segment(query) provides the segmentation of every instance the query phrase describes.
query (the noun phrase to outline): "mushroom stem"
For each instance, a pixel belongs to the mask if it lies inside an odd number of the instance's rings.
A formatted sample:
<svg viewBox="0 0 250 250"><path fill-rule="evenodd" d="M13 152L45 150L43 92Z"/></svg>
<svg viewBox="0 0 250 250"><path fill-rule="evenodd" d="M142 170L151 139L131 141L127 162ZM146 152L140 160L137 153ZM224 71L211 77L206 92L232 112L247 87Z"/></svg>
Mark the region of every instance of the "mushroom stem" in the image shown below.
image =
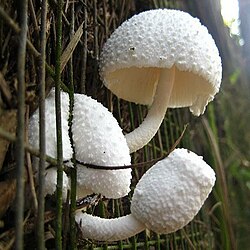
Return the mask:
<svg viewBox="0 0 250 250"><path fill-rule="evenodd" d="M158 130L165 116L169 102L173 87L175 76L175 66L169 69L161 69L161 71L158 82L153 102L149 110L147 115L144 120L140 125L140 126L131 132L125 135L126 140L130 151L130 153L134 152L141 148L145 145L151 140Z"/></svg>
<svg viewBox="0 0 250 250"><path fill-rule="evenodd" d="M137 220L132 214L117 218L113 219L106 219L80 212L77 212L75 218L77 223L80 225L83 237L92 239L100 241L116 241L128 238L137 234L146 229L145 225Z"/></svg>

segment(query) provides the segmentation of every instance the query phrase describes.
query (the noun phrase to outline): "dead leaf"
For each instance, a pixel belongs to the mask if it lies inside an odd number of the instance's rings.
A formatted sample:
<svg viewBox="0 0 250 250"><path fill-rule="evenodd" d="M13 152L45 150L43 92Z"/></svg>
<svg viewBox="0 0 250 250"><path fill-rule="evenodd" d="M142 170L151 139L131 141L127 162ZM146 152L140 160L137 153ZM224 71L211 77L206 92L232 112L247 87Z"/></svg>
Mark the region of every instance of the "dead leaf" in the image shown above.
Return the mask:
<svg viewBox="0 0 250 250"><path fill-rule="evenodd" d="M61 57L61 73L72 55L83 33L83 22L73 36L68 45L64 51Z"/></svg>
<svg viewBox="0 0 250 250"><path fill-rule="evenodd" d="M9 86L5 80L5 79L2 73L0 71L0 90L5 98L7 103L9 104L7 105L11 105L12 96Z"/></svg>
<svg viewBox="0 0 250 250"><path fill-rule="evenodd" d="M3 216L12 203L15 198L16 190L16 180L14 179L10 179L5 181L0 182L0 218Z"/></svg>

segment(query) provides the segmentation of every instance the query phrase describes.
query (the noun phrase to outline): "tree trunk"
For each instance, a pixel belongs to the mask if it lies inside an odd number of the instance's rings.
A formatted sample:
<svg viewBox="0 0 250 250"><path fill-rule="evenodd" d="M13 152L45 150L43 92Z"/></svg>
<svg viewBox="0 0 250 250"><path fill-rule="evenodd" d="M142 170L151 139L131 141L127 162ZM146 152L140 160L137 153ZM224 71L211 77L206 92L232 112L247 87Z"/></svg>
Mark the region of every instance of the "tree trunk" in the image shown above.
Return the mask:
<svg viewBox="0 0 250 250"><path fill-rule="evenodd" d="M227 76L233 73L238 66L240 61L240 57L239 55L240 49L236 45L233 40L230 36L229 29L226 27L224 25L223 19L221 15L221 7L220 2L216 0L206 1L195 0L193 1L185 1L189 12L198 17L205 26L206 26L213 37L219 50L223 63L223 77Z"/></svg>

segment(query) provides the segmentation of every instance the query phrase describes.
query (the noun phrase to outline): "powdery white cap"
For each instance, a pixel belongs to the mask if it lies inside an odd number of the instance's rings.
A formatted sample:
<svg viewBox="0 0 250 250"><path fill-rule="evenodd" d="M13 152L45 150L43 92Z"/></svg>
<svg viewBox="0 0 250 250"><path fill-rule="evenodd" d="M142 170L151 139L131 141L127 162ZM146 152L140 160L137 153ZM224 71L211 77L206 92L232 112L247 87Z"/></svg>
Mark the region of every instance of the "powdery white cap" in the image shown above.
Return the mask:
<svg viewBox="0 0 250 250"><path fill-rule="evenodd" d="M50 168L45 171L45 184L46 182L45 189L45 194L49 194L51 195L55 193L56 192L57 174L57 169L55 168ZM65 172L63 172L63 180L62 195L63 201L66 201L67 197L67 192L70 188L70 184L69 179Z"/></svg>
<svg viewBox="0 0 250 250"><path fill-rule="evenodd" d="M146 11L134 16L118 27L104 45L101 55L100 66L100 74L107 88L119 97L132 102L143 104L151 104L153 99L161 68L167 68L176 67L175 74L175 80L172 93L170 98L169 107L189 107L191 112L195 115L199 115L204 113L206 105L213 100L214 96L219 90L221 82L222 72L221 59L219 55L218 50L212 37L205 26L201 25L200 21L189 14L178 10L160 9Z"/></svg>
<svg viewBox="0 0 250 250"><path fill-rule="evenodd" d="M79 94L75 94L74 98L73 121L72 129L74 145L76 154L76 159L82 162L102 166L115 166L130 165L131 161L127 144L121 129L113 115L104 106L88 96ZM88 168L78 164L77 182L78 186L78 196L83 196L89 193L100 193L109 198L119 198L127 195L130 190L131 169L119 170L100 170Z"/></svg>
<svg viewBox="0 0 250 250"><path fill-rule="evenodd" d="M45 127L46 149L46 154L54 158L58 157L57 156L57 150L56 127L55 100L55 92L54 87L45 100ZM73 153L68 133L69 129L68 123L69 111L69 97L67 93L61 92L61 108L62 130L63 154L63 160L70 160ZM39 149L39 110L37 109L31 117L29 124L29 141L30 145L36 149ZM45 194L51 194L55 192L56 188L56 170L52 168L54 170L46 170L45 184ZM64 182L63 187L63 194L65 199L66 192L68 188L68 179L67 174L63 173ZM39 162L38 158L34 157L33 165L35 172L38 171ZM47 167L50 164L46 163ZM37 179L39 177L36 175Z"/></svg>
<svg viewBox="0 0 250 250"><path fill-rule="evenodd" d="M46 150L46 154L54 158L58 157L57 156L57 150L56 127L56 123L55 100L55 92L54 87L45 100L45 126ZM69 129L68 123L69 113L69 97L67 93L61 91L61 109L62 131L63 153L63 160L68 160L72 158L72 149L68 133ZM31 117L29 124L29 142L32 147L39 149L39 110L37 109Z"/></svg>
<svg viewBox="0 0 250 250"><path fill-rule="evenodd" d="M145 224L147 228L157 233L170 233L176 231L189 223L198 212L211 191L215 181L215 174L212 168L199 156L192 152L185 149L175 149L168 157L158 162L144 174L136 186L131 205L131 212L133 216L141 222Z"/></svg>

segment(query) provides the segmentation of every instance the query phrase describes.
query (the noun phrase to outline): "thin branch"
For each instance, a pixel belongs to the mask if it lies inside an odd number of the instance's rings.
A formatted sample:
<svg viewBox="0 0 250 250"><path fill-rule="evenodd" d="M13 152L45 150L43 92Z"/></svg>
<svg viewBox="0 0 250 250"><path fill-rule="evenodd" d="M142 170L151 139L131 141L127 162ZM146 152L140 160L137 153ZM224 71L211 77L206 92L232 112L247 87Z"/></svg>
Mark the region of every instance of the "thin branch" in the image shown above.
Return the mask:
<svg viewBox="0 0 250 250"><path fill-rule="evenodd" d="M14 135L6 131L0 127L0 137L4 138L4 139L14 143L16 143L17 139ZM31 146L26 143L24 143L24 147L26 151L27 151L31 154L35 156L40 158L40 151L35 149ZM46 161L49 163L54 166L58 164L57 163L56 159L53 158L47 155L46 156Z"/></svg>
<svg viewBox="0 0 250 250"><path fill-rule="evenodd" d="M40 52L41 56L39 62L40 69L39 80L39 90L40 88L39 95L39 146L40 150L39 169L39 184L38 203L37 226L37 246L38 250L45 250L44 227L44 215L45 199L44 201L45 193L45 184L46 150L46 138L45 133L46 135L45 122L45 69L46 55L46 39L47 5L47 0L42 0L41 21L41 31L40 36L41 44L41 48Z"/></svg>
<svg viewBox="0 0 250 250"><path fill-rule="evenodd" d="M1 18L5 21L8 26L12 28L15 32L16 33L20 33L21 31L20 27L16 23L13 19L9 17L9 16L4 10L1 5L0 7L0 14Z"/></svg>
<svg viewBox="0 0 250 250"><path fill-rule="evenodd" d="M19 34L21 30L20 28L12 18L8 16L8 15L0 5L0 16L6 23L9 27L13 29L13 31L17 34ZM33 56L37 59L41 59L41 55L31 42L27 38L26 43L27 41L27 47ZM52 67L45 62L45 64L46 70L53 79L55 78L55 72ZM66 85L60 80L60 83L63 90L67 92L69 91Z"/></svg>
<svg viewBox="0 0 250 250"><path fill-rule="evenodd" d="M93 55L96 62L95 62L93 66L94 70L93 78L92 80L93 92L93 96L96 97L97 95L97 87L98 71L98 66L99 52L98 35L98 25L97 18L98 14L97 5L97 0L93 0L93 17L94 35L94 41Z"/></svg>
<svg viewBox="0 0 250 250"><path fill-rule="evenodd" d="M94 33L94 57L98 62L99 56L99 52L98 35L98 26L97 17L98 13L97 6L97 0L94 0L93 3L93 17ZM95 65L97 65L96 63Z"/></svg>
<svg viewBox="0 0 250 250"><path fill-rule="evenodd" d="M69 216L70 220L70 249L73 250L77 249L76 242L77 242L76 235L75 211L76 209L76 201L77 179L77 171L75 157L75 150L73 146L73 155L72 157L73 161L73 168L71 168L70 174L71 180L70 201L70 212ZM70 112L69 110L70 115L68 123L69 123L69 135L71 143L71 145L73 145L72 126L73 115L74 99L74 77L73 62L73 58L71 55L70 62L70 92L69 96L70 102ZM81 24L80 29L79 27L75 34L74 32L75 20L75 13L74 2L72 2L71 7L71 18L70 35L71 41L76 37L81 37L83 32L83 24ZM81 36L76 34L80 34L81 31Z"/></svg>
<svg viewBox="0 0 250 250"><path fill-rule="evenodd" d="M21 27L19 39L19 43L17 68L18 90L18 100L17 123L17 132L16 155L17 169L16 173L17 177L16 211L16 230L15 234L16 240L15 245L15 249L19 250L23 249L23 231L24 209L24 164L25 150L24 146L25 136L25 69L26 53L27 31L28 26L27 24L28 14L27 16L28 6L28 0L24 0L20 2L20 19Z"/></svg>
<svg viewBox="0 0 250 250"><path fill-rule="evenodd" d="M34 206L35 214L37 214L38 205L37 200L36 189L35 191L34 177L32 169L31 155L30 154L27 150L26 153L27 172L29 181L29 183L31 194L33 201ZM26 130L27 130L29 122L29 107L28 105L26 109L25 120L25 124ZM28 132L26 132L25 135L25 141L28 141ZM25 145L24 146L25 148Z"/></svg>
<svg viewBox="0 0 250 250"><path fill-rule="evenodd" d="M36 37L37 39L39 36L39 26L37 20L35 11L33 1L31 0L29 0L29 5L30 15L34 25L34 29Z"/></svg>
<svg viewBox="0 0 250 250"><path fill-rule="evenodd" d="M34 232L35 229L36 231L36 226L35 219L37 218L33 217L29 218L30 214L30 211L24 222L24 227L23 231L24 235L31 234L29 233ZM5 246L4 250L5 249L11 249L13 243L12 243L14 236L14 228L10 228L10 229L0 234L0 242L2 243L6 241L6 239L12 238L9 244L8 243L9 247ZM45 223L47 223L55 219L55 212L51 210L45 212Z"/></svg>
<svg viewBox="0 0 250 250"><path fill-rule="evenodd" d="M21 29L17 23L10 17L9 16L0 5L0 15L1 17L6 23L16 34L20 34L21 30ZM36 49L32 43L31 44L30 40L26 39L27 45L27 47L35 57L39 57L40 55L40 54Z"/></svg>
<svg viewBox="0 0 250 250"><path fill-rule="evenodd" d="M56 125L57 147L57 191L56 189L57 195L57 200L56 213L57 211L56 220L56 250L62 250L62 198L63 176L63 156L62 133L61 109L61 96L60 92L61 84L60 85L61 79L61 64L62 42L62 20L63 0L58 0L57 3L56 29L56 47L55 70L55 93L56 115Z"/></svg>
<svg viewBox="0 0 250 250"><path fill-rule="evenodd" d="M86 77L87 59L87 37L88 39L87 24L88 17L87 8L87 0L84 0L84 5L83 9L84 15L83 34L83 38L82 53L82 62L80 83L79 90L80 88L80 93L85 93L86 91L86 86L85 88L86 82Z"/></svg>
<svg viewBox="0 0 250 250"><path fill-rule="evenodd" d="M29 182L29 183L31 194L33 201L35 213L37 213L38 204L37 201L37 197L35 188L34 177L32 166L31 156L29 152L27 150L26 153L26 157L27 167L27 171Z"/></svg>

